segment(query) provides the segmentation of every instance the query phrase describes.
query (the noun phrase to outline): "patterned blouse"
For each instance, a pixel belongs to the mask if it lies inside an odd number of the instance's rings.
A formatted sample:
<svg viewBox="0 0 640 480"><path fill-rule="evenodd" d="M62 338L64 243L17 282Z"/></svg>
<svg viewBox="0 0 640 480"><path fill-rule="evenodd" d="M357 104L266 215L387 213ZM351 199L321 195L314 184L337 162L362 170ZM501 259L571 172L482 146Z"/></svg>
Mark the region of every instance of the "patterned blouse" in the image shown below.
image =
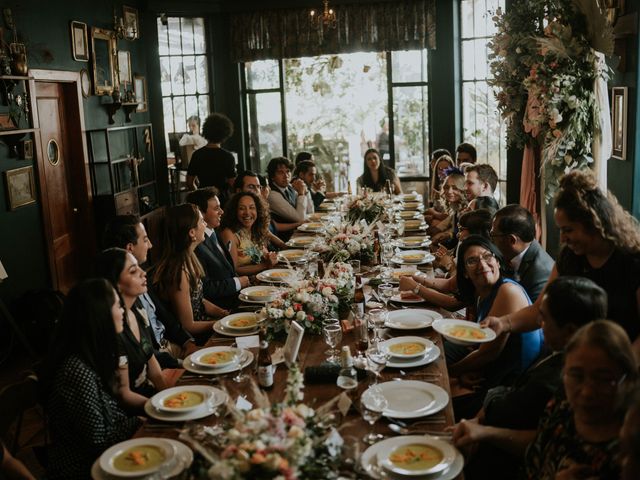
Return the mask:
<svg viewBox="0 0 640 480"><path fill-rule="evenodd" d="M206 314L204 304L203 283L201 279L198 278L196 288L190 290L190 299L192 308L193 316L194 321L199 321L206 320Z"/></svg>
<svg viewBox="0 0 640 480"><path fill-rule="evenodd" d="M78 357L71 356L62 363L55 377L52 389L47 400L47 411L52 441L48 453L49 461L47 475L48 480L64 479L69 480L90 478L90 470L93 463L105 449L132 436L140 425L140 420L134 416L130 416L121 409L112 395L105 389L101 380L95 372Z"/></svg>
<svg viewBox="0 0 640 480"><path fill-rule="evenodd" d="M540 480L553 480L559 471L573 464L581 464L589 466L593 471L592 476L602 480L612 480L620 478L620 469L621 461L619 441L617 437L611 441L598 443L591 443L581 438L576 430L573 418L573 414L567 400L557 398L550 401L539 425L537 434L533 442L528 447L525 458L526 478Z"/></svg>
<svg viewBox="0 0 640 480"><path fill-rule="evenodd" d="M238 266L245 266L254 264L258 264L262 261L263 255L261 246L253 242L249 233L245 229L241 229L234 234L238 242Z"/></svg>

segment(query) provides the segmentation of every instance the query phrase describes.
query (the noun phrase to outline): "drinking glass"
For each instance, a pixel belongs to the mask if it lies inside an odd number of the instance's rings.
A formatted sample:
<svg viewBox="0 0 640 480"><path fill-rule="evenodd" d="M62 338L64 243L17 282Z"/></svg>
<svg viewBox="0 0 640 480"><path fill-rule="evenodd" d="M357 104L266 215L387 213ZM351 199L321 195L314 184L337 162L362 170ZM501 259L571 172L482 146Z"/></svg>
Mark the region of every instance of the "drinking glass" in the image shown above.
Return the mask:
<svg viewBox="0 0 640 480"><path fill-rule="evenodd" d="M398 238L401 238L404 234L405 229L405 225L404 221L400 220L396 225L396 229Z"/></svg>
<svg viewBox="0 0 640 480"><path fill-rule="evenodd" d="M232 379L234 382L239 383L245 382L249 378L244 374L245 366L243 364L246 358L246 352L240 348L240 352L238 362L238 370L236 375ZM231 345L235 348L239 348L235 342Z"/></svg>
<svg viewBox="0 0 640 480"><path fill-rule="evenodd" d="M340 343L342 339L342 329L337 319L333 322L325 322L323 325L323 335L325 342L331 348L324 353L329 355L326 362L333 363L338 363L339 360L337 347Z"/></svg>
<svg viewBox="0 0 640 480"><path fill-rule="evenodd" d="M373 372L374 378L373 385L377 384L380 376L381 371L385 368L388 360L390 356L389 350L378 345L370 347L366 352L366 357L369 371Z"/></svg>
<svg viewBox="0 0 640 480"><path fill-rule="evenodd" d="M318 252L307 250L305 256L308 262L307 265L307 273L310 278L316 278L318 275L318 262L319 254Z"/></svg>
<svg viewBox="0 0 640 480"><path fill-rule="evenodd" d="M378 286L378 294L381 300L384 302L385 308L388 312L388 304L391 298L393 297L395 288L392 284L387 283L383 283Z"/></svg>
<svg viewBox="0 0 640 480"><path fill-rule="evenodd" d="M384 438L381 434L374 434L374 425L381 417L384 411L388 406L388 402L379 388L374 386L369 389L366 400L361 400L361 410L363 419L369 424L369 432L363 437L363 441L367 444L371 445Z"/></svg>
<svg viewBox="0 0 640 480"><path fill-rule="evenodd" d="M393 245L389 242L387 242L382 245L382 263L386 266L390 266L391 260L394 255L394 250Z"/></svg>
<svg viewBox="0 0 640 480"><path fill-rule="evenodd" d="M392 282L393 278L393 269L387 266L383 266L380 270L380 276L382 280L386 283Z"/></svg>
<svg viewBox="0 0 640 480"><path fill-rule="evenodd" d="M351 266L353 270L354 275L357 274L359 274L361 271L361 264L360 260L356 260L358 259L354 260L349 260L349 262L348 262Z"/></svg>
<svg viewBox="0 0 640 480"><path fill-rule="evenodd" d="M356 342L356 346L358 353L356 359L359 365L365 364L365 359L364 355L369 346L369 337L367 315L358 315L354 314L354 330Z"/></svg>
<svg viewBox="0 0 640 480"><path fill-rule="evenodd" d="M381 342L381 331L384 327L386 317L385 310L379 308L377 309L372 309L369 313L369 317L373 325L375 334L375 338L376 342Z"/></svg>

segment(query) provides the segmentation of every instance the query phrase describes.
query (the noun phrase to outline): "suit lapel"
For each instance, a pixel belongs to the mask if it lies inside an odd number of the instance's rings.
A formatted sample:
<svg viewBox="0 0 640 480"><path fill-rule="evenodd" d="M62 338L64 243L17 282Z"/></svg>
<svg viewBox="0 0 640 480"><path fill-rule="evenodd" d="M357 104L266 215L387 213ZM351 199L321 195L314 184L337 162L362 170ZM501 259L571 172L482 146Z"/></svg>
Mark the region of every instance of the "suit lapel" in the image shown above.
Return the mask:
<svg viewBox="0 0 640 480"><path fill-rule="evenodd" d="M219 243L219 240L215 231L214 233L205 240L206 245L215 257L219 259L225 266L227 268L235 272L232 260L228 251L223 245ZM216 235L215 240L212 236ZM220 248L217 248L219 244ZM222 248L222 252L220 251Z"/></svg>
<svg viewBox="0 0 640 480"><path fill-rule="evenodd" d="M518 273L521 280L526 274L526 273L534 259L537 253L537 247L535 239L530 245L522 260Z"/></svg>

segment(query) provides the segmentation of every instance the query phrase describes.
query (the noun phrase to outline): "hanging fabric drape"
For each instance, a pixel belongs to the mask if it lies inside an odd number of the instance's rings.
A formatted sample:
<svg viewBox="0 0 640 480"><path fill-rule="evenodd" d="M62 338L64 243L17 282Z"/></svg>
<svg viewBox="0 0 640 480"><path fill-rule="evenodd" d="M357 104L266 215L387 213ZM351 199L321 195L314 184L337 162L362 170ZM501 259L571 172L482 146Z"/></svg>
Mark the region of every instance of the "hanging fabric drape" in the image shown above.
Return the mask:
<svg viewBox="0 0 640 480"><path fill-rule="evenodd" d="M321 22L317 29L310 26L309 9L291 9L269 10L235 14L231 15L231 56L234 61L243 62L270 59L292 58L362 51L383 51L436 48L436 15L435 0L400 0L392 2L348 5L336 4L337 28L324 27Z"/></svg>
<svg viewBox="0 0 640 480"><path fill-rule="evenodd" d="M536 225L536 237L539 241L543 232L540 215L540 205L538 201L538 196L536 190L536 184L538 180L538 172L539 168L536 164L536 157L540 158L535 149L539 147L533 145L533 142L528 142L524 148L521 174L520 191L520 205L530 211L534 217Z"/></svg>
<svg viewBox="0 0 640 480"><path fill-rule="evenodd" d="M608 90L606 78L602 75L598 75L594 82L594 89L596 105L596 118L595 125L599 127L594 134L592 145L592 153L594 161L594 169L598 183L600 189L606 194L607 190L607 164L612 152L613 145L612 140L611 120L608 96ZM596 68L599 73L606 71L605 55L599 52L595 52L596 58Z"/></svg>

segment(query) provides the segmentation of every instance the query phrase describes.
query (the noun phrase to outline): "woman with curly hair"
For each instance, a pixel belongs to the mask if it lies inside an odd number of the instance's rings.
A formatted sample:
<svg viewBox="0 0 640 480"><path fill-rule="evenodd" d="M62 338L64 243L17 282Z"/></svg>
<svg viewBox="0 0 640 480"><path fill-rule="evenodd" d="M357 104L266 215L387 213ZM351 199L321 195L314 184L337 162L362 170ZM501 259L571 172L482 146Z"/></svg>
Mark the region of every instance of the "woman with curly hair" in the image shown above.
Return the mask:
<svg viewBox="0 0 640 480"><path fill-rule="evenodd" d="M467 205L467 201L464 188L465 180L464 174L458 168L447 169L447 175L444 181L442 189L442 196L445 202L445 212L447 216L444 220L437 222L435 218L430 217L430 208L425 214L426 221L430 223L430 227L427 233L431 234L434 246L442 243L449 249L457 246L457 232L458 220L460 213Z"/></svg>
<svg viewBox="0 0 640 480"><path fill-rule="evenodd" d="M254 275L262 271L273 267L277 262L277 253L267 251L269 220L269 214L260 198L252 192L240 192L231 197L225 208L226 214L221 221L221 236L224 242L229 245L229 250L234 262L236 270L240 275Z"/></svg>
<svg viewBox="0 0 640 480"><path fill-rule="evenodd" d="M365 152L364 159L363 174L357 180L357 186L369 188L375 192L385 191L387 183L389 180L392 185L393 193L397 195L402 193L400 182L394 170L382 164L381 155L377 149L371 148Z"/></svg>
<svg viewBox="0 0 640 480"><path fill-rule="evenodd" d="M633 344L636 357L640 359L640 228L637 220L621 207L616 198L609 192L605 193L600 190L591 171L574 171L565 175L560 181L560 187L555 199L555 220L560 232L560 238L563 245L547 284L558 276L570 275L588 277L608 293L608 317L624 328ZM541 294L535 304L515 313L497 318L488 318L486 323L497 332L512 331L527 331L535 328L540 305Z"/></svg>
<svg viewBox="0 0 640 480"><path fill-rule="evenodd" d="M232 153L221 147L222 143L234 134L234 126L230 119L223 114L215 113L206 118L203 125L202 132L208 143L204 147L200 148L193 153L187 172L187 184L190 190L211 186L215 186L220 193L219 197L222 205L228 198L237 173L235 159Z"/></svg>
<svg viewBox="0 0 640 480"><path fill-rule="evenodd" d="M176 316L180 321L184 329L196 337L200 335L202 339L211 332L214 322L206 319L208 317L222 317L230 313L203 298L203 284L204 270L195 253L195 247L205 239L205 223L202 215L197 207L192 204L182 204L167 209L165 220L165 235L162 255L153 275L153 282L162 297L167 300Z"/></svg>

